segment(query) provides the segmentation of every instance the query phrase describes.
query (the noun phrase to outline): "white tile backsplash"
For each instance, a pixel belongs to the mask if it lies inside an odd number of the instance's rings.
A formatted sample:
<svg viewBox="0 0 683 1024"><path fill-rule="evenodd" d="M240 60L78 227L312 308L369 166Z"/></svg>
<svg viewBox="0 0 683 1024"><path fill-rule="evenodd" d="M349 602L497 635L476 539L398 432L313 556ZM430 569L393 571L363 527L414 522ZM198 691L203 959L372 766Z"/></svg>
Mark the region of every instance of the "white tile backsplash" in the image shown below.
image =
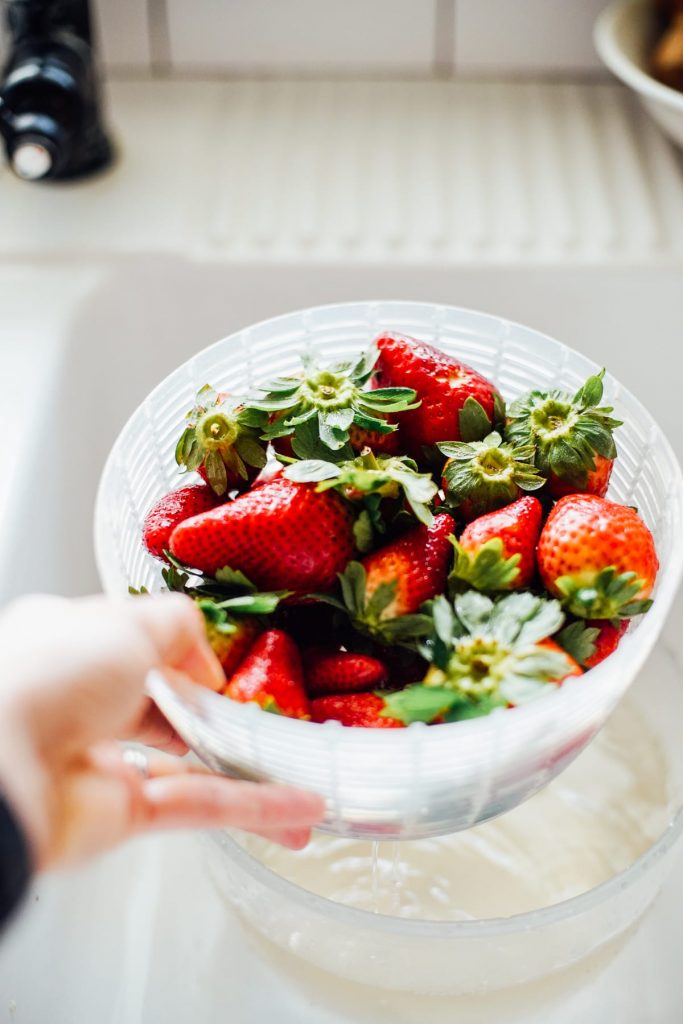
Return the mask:
<svg viewBox="0 0 683 1024"><path fill-rule="evenodd" d="M580 74L601 68L591 42L592 24L607 0L92 0L106 67L113 72L190 72L230 74L368 73L377 75L524 74ZM0 2L0 61L6 41Z"/></svg>
<svg viewBox="0 0 683 1024"><path fill-rule="evenodd" d="M98 36L104 61L109 68L120 70L148 70L150 62L150 52L147 7L147 0L91 0Z"/></svg>
<svg viewBox="0 0 683 1024"><path fill-rule="evenodd" d="M508 73L564 73L594 71L602 67L592 45L592 27L599 13L605 6L607 0L456 0L454 65L457 72Z"/></svg>
<svg viewBox="0 0 683 1024"><path fill-rule="evenodd" d="M147 8L147 0L91 0L95 32L104 62L109 69L132 71L147 70L150 63L150 53ZM0 66L7 56L7 34L5 26L5 13L4 4L0 1Z"/></svg>
<svg viewBox="0 0 683 1024"><path fill-rule="evenodd" d="M167 0L172 67L182 70L219 70L234 74L242 72L357 72L431 74L434 66L435 18L436 0Z"/></svg>

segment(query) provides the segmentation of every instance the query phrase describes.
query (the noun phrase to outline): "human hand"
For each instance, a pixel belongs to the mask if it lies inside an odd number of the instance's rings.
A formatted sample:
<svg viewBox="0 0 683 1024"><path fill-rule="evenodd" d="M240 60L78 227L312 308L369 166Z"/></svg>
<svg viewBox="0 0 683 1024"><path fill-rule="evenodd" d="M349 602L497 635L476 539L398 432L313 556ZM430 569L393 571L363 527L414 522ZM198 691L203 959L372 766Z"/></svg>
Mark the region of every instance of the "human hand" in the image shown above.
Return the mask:
<svg viewBox="0 0 683 1024"><path fill-rule="evenodd" d="M177 758L160 755L149 759L148 778L130 766L114 737L130 737L174 751L186 749L142 691L149 669L174 669L215 690L225 685L222 671L207 642L201 615L191 600L175 594L123 602L97 598L71 600L45 596L24 598L9 606L0 619L0 649L4 654L0 678L0 785L25 829L38 869L81 860L131 836L152 829L188 827L211 828L229 826L247 829L297 849L304 845L324 809L321 797L276 785L239 782L216 776Z"/></svg>

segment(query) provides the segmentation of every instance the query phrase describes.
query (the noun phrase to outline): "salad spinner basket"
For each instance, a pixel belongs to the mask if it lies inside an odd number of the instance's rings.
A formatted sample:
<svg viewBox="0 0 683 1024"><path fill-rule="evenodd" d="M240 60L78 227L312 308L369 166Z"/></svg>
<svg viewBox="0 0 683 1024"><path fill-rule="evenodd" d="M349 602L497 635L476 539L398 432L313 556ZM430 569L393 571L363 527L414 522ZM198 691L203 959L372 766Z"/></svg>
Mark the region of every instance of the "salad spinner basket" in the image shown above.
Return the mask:
<svg viewBox="0 0 683 1024"><path fill-rule="evenodd" d="M323 830L376 839L419 838L461 830L512 808L548 783L592 740L653 649L674 598L683 566L683 492L680 468L671 447L651 415L630 392L609 375L605 378L605 399L624 423L617 433L618 453L608 496L636 507L654 534L661 566L651 611L632 625L616 652L584 678L573 679L530 704L477 719L430 727L418 722L403 730L350 729L332 721L322 725L265 713L253 704L240 704L181 679L168 680L155 673L148 682L149 693L192 750L211 768L236 777L283 782L317 791L325 797L327 810ZM367 302L313 308L272 319L229 336L201 352L169 375L134 412L116 441L103 471L96 509L96 552L103 586L110 595L124 595L130 584L160 590L159 564L144 549L140 536L145 513L158 498L181 483L173 455L180 427L199 387L208 382L218 390L241 396L257 383L297 370L303 352L330 363L353 358L383 330L400 331L444 349L495 381L508 402L531 388L561 387L573 393L597 367L589 359L548 336L500 318L465 309L411 302Z"/></svg>

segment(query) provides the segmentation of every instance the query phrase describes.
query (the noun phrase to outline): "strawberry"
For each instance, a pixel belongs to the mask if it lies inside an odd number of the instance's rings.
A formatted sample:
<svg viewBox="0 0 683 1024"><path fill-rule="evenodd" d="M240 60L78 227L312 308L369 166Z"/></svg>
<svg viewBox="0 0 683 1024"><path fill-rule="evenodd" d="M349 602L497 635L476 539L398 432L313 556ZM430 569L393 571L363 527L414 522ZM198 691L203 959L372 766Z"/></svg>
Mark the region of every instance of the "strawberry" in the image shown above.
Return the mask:
<svg viewBox="0 0 683 1024"><path fill-rule="evenodd" d="M381 384L414 389L420 402L418 407L397 413L403 449L419 462L425 459L425 450L443 440L464 441L478 440L490 433L494 423L504 419L504 403L497 389L477 371L432 346L412 338L396 334L384 334L375 342L380 353L377 367Z"/></svg>
<svg viewBox="0 0 683 1024"><path fill-rule="evenodd" d="M319 494L333 487L348 500L363 503L372 526L380 533L385 532L386 528L382 512L390 502L396 507L396 499L403 497L407 506L416 518L426 525L431 525L433 516L427 506L437 497L437 487L430 474L418 474L416 463L406 458L383 455L376 456L370 449L365 450L353 460L334 463L318 460L306 460L294 463L284 470L284 475L289 479L301 482L319 482L316 489Z"/></svg>
<svg viewBox="0 0 683 1024"><path fill-rule="evenodd" d="M399 455L401 444L400 435L393 420L389 417L385 417L385 423L393 428L391 433L383 433L377 430L369 430L353 424L349 431L349 442L354 452L362 452L366 447L377 453L388 455Z"/></svg>
<svg viewBox="0 0 683 1024"><path fill-rule="evenodd" d="M581 665L586 669L595 667L616 649L629 624L629 619L613 620L596 620L578 620L565 627L556 638L563 648Z"/></svg>
<svg viewBox="0 0 683 1024"><path fill-rule="evenodd" d="M278 629L270 629L260 636L230 679L224 691L225 695L239 702L256 702L262 709L297 718L310 718L310 708L303 684L303 675L299 653L295 643L286 633Z"/></svg>
<svg viewBox="0 0 683 1024"><path fill-rule="evenodd" d="M360 562L351 562L341 577L343 603L331 598L326 599L348 612L355 627L382 642L391 643L420 636L429 625L427 617L417 613L421 605L445 589L451 550L452 520L446 513L435 516L431 526L420 525L410 530L391 543L369 555Z"/></svg>
<svg viewBox="0 0 683 1024"><path fill-rule="evenodd" d="M307 691L311 697L362 691L384 686L388 679L388 671L382 661L369 655L344 651L337 651L313 648L305 652L303 658Z"/></svg>
<svg viewBox="0 0 683 1024"><path fill-rule="evenodd" d="M456 549L455 565L450 578L462 590L462 583L483 591L527 588L531 584L536 570L535 552L542 521L542 506L536 497L526 496L500 510L491 512L476 519L465 528L458 541L453 542Z"/></svg>
<svg viewBox="0 0 683 1024"><path fill-rule="evenodd" d="M311 712L312 720L320 723L331 720L339 721L344 726L371 728L403 728L404 722L385 715L386 707L384 698L372 693L357 693L319 697L311 701Z"/></svg>
<svg viewBox="0 0 683 1024"><path fill-rule="evenodd" d="M548 492L555 498L559 498L569 494L580 492L595 494L602 497L606 496L614 463L614 459L608 459L598 454L594 454L593 458L595 469L586 471L586 476L579 481L570 482L570 480L551 474L548 480Z"/></svg>
<svg viewBox="0 0 683 1024"><path fill-rule="evenodd" d="M562 624L564 618L559 602L537 597L528 592L509 594L495 602L476 591L469 591L456 597L452 606L443 595L433 601L433 634L424 647L432 663L423 681L386 697L387 714L408 724L413 721L453 721L485 715L498 708L516 706L539 697L568 676L581 674L581 670L573 658L549 638Z"/></svg>
<svg viewBox="0 0 683 1024"><path fill-rule="evenodd" d="M177 463L188 471L198 471L218 496L233 488L244 488L267 462L266 445L259 437L267 419L265 415L247 411L244 407L231 408L226 395L217 393L207 384L197 392L195 407L186 415L187 424L177 444L175 454Z"/></svg>
<svg viewBox="0 0 683 1024"><path fill-rule="evenodd" d="M182 562L211 575L225 565L246 573L257 586L266 590L287 590L302 594L310 590L330 588L355 552L352 511L335 492L317 494L312 486L293 482L279 475L274 479L220 507L181 523L171 535L171 552Z"/></svg>
<svg viewBox="0 0 683 1024"><path fill-rule="evenodd" d="M649 599L659 567L653 537L639 515L631 508L614 503L596 495L572 494L560 499L550 513L540 535L537 552L538 565L544 583L549 593L562 598L568 610L579 617L597 619L627 617L647 611L651 603Z"/></svg>
<svg viewBox="0 0 683 1024"><path fill-rule="evenodd" d="M199 484L178 489L162 497L147 513L143 526L143 542L148 551L157 558L166 560L165 551L169 549L170 536L177 525L185 520L215 507L220 501L211 488L204 484Z"/></svg>
<svg viewBox="0 0 683 1024"><path fill-rule="evenodd" d="M555 497L578 492L592 493L602 496L606 493L614 459L617 453L612 431L622 424L610 415L614 409L598 404L602 401L604 369L599 374L589 377L574 396L561 390L533 391L512 403L508 411L506 438L515 444L535 446L535 466L548 481L548 490Z"/></svg>
<svg viewBox="0 0 683 1024"><path fill-rule="evenodd" d="M262 628L261 622L254 616L232 616L226 615L221 621L217 621L205 613L205 623L208 640L222 667L227 679L234 672L252 647Z"/></svg>
<svg viewBox="0 0 683 1024"><path fill-rule="evenodd" d="M534 450L532 445L515 446L504 442L500 434L494 430L482 440L469 443L461 442L443 442L438 445L439 452L449 457L443 471L442 485L448 504L455 509L463 520L469 521L513 502L525 492L536 491L544 486L545 480L533 466Z"/></svg>
<svg viewBox="0 0 683 1024"><path fill-rule="evenodd" d="M246 415L256 416L265 415L269 420L262 437L277 444L285 438L291 438L291 452L301 458L353 458L352 440L359 448L366 447L369 439L394 434L398 427L387 418L391 414L415 407L415 392L409 387L373 388L367 387L374 373L377 351L372 349L354 364L344 363L322 369L305 357L303 373L286 377L279 377L257 389L265 393L264 397L249 401L245 408Z"/></svg>
<svg viewBox="0 0 683 1024"><path fill-rule="evenodd" d="M615 651L629 624L628 619L623 619L617 622L593 620L588 620L587 626L598 629L598 633L593 642L595 647L594 653L587 658L584 663L585 668L592 668L604 660Z"/></svg>

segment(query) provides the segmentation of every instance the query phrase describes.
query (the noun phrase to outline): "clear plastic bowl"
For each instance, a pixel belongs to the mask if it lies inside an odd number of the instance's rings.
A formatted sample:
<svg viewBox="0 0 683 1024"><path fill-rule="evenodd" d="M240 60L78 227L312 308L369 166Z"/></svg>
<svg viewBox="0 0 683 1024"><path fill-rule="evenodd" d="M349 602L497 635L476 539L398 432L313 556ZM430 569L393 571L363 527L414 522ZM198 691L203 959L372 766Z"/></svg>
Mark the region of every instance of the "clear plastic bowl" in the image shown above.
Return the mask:
<svg viewBox="0 0 683 1024"><path fill-rule="evenodd" d="M616 653L591 672L589 679L575 679L534 703L474 720L430 727L417 723L404 730L367 730L293 720L265 713L252 704L242 705L185 682L171 687L158 678L152 691L156 702L194 751L213 769L248 778L270 779L316 790L327 799L326 831L382 839L438 835L462 829L512 808L555 777L595 735L652 650L677 590L683 565L683 492L680 468L669 443L650 414L632 394L608 374L605 381L606 400L624 422L618 433L619 454L609 493L618 501L636 505L654 534L661 564L653 609L630 629ZM406 302L366 302L315 308L272 319L232 335L201 352L166 378L134 412L115 444L103 472L96 508L96 550L103 586L110 593L125 593L129 584L159 589L159 565L141 545L142 521L151 504L179 482L174 453L179 428L198 388L208 382L237 396L259 382L297 369L302 351L332 362L354 356L382 330L400 331L436 345L466 361L497 383L508 401L533 387L561 387L574 392L597 367L588 358L537 331L490 315L452 307Z"/></svg>
<svg viewBox="0 0 683 1024"><path fill-rule="evenodd" d="M635 700L640 715L647 719L667 763L666 784L668 799L663 799L661 834L632 865L584 894L531 912L505 917L463 921L433 921L402 919L345 906L308 891L278 875L246 851L239 842L223 831L202 837L208 868L220 894L236 908L242 918L267 940L323 970L349 980L386 989L434 995L480 993L531 983L592 956L604 962L654 899L672 865L683 826L683 746L680 741L680 723L683 719L683 680L673 658L658 650L643 671L628 701ZM581 756L591 758L591 749Z"/></svg>

